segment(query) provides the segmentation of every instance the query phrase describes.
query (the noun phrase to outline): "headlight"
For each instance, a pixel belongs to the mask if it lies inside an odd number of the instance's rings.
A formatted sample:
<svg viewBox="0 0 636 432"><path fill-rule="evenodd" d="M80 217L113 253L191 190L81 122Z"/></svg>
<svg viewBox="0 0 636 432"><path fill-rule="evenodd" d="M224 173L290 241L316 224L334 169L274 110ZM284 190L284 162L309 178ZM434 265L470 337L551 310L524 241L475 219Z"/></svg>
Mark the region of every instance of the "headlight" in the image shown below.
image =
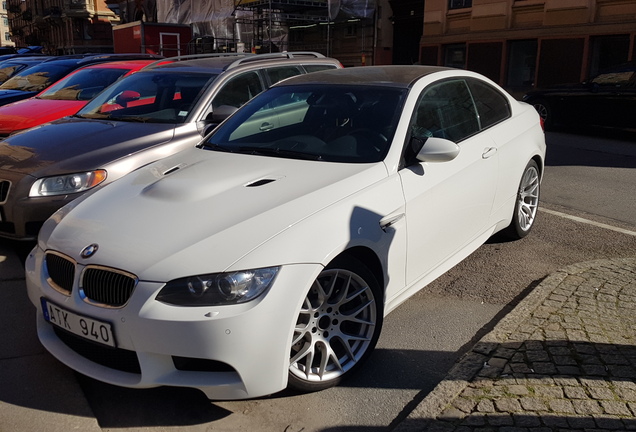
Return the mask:
<svg viewBox="0 0 636 432"><path fill-rule="evenodd" d="M30 190L29 197L35 197L59 195L81 192L88 190L102 183L107 177L107 172L104 170L97 170L93 171L49 177L38 179L32 186Z"/></svg>
<svg viewBox="0 0 636 432"><path fill-rule="evenodd" d="M201 275L178 279L168 282L164 288L157 294L156 300L170 304L182 306L197 306L228 305L248 302L256 298L266 291L272 284L279 270L279 266L260 269L223 273Z"/></svg>

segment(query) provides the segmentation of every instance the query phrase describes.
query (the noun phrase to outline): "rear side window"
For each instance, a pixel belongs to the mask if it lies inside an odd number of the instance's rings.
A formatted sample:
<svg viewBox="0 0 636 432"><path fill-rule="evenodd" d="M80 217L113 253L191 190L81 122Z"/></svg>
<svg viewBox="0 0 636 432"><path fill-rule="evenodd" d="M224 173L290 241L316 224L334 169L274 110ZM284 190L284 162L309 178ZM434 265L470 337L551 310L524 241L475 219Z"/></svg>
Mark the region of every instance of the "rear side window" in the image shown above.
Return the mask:
<svg viewBox="0 0 636 432"><path fill-rule="evenodd" d="M299 66L282 66L284 67L267 68L265 72L269 81L269 84L272 85L282 80L301 74L302 72Z"/></svg>
<svg viewBox="0 0 636 432"><path fill-rule="evenodd" d="M336 69L337 67L336 65L332 64L312 64L310 65L303 65L307 73L315 72L325 70Z"/></svg>
<svg viewBox="0 0 636 432"><path fill-rule="evenodd" d="M469 80L469 85L478 111L481 129L485 129L506 119L511 116L511 110L508 99L496 89L486 83L475 80Z"/></svg>

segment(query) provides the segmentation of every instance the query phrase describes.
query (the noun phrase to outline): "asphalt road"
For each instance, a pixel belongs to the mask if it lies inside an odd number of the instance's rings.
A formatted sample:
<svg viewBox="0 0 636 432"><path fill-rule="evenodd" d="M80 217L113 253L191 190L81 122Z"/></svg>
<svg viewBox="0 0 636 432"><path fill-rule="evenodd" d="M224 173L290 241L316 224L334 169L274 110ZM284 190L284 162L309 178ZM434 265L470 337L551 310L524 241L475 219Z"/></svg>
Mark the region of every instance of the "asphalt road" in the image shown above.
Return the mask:
<svg viewBox="0 0 636 432"><path fill-rule="evenodd" d="M76 375L53 359L39 346L34 331L33 309L26 299L23 283L14 257L0 244L0 303L4 312L0 316L0 347L0 420L0 432L17 430L150 431L278 431L282 432L339 431L389 431L439 382L458 357L514 306L516 302L550 273L569 264L603 258L636 256L636 215L632 188L636 181L636 143L623 144L559 134L549 134L548 165L542 195L542 208L532 234L519 242L508 242L495 237L456 267L418 293L388 316L376 351L357 376L341 386L318 393L301 395L283 393L256 400L211 403L195 390L167 388L140 390L118 388Z"/></svg>

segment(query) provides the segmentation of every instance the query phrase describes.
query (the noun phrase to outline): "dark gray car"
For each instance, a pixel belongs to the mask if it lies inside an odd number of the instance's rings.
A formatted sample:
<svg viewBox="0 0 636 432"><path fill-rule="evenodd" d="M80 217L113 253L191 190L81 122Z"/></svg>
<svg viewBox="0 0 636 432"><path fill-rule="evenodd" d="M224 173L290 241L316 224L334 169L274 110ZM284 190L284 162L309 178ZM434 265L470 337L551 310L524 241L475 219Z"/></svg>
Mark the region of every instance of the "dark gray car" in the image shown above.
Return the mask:
<svg viewBox="0 0 636 432"><path fill-rule="evenodd" d="M341 68L339 61L314 53L278 53L257 55L242 54L226 55L209 55L202 58L179 58L162 60L118 81L98 95L75 115L10 136L0 143L0 237L19 239L34 239L44 221L59 208L85 192L113 181L138 167L197 144L208 131L251 98L282 79L319 70Z"/></svg>

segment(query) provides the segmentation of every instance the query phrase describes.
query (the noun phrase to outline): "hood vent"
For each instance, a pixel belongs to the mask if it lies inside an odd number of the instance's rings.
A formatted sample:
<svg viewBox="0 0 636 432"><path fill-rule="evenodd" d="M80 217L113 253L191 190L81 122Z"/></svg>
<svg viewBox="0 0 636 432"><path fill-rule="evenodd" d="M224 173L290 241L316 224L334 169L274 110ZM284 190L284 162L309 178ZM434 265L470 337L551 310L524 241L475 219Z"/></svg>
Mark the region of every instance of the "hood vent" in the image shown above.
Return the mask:
<svg viewBox="0 0 636 432"><path fill-rule="evenodd" d="M247 184L246 187L257 187L262 186L268 184L277 180L278 179L261 179L254 182Z"/></svg>

